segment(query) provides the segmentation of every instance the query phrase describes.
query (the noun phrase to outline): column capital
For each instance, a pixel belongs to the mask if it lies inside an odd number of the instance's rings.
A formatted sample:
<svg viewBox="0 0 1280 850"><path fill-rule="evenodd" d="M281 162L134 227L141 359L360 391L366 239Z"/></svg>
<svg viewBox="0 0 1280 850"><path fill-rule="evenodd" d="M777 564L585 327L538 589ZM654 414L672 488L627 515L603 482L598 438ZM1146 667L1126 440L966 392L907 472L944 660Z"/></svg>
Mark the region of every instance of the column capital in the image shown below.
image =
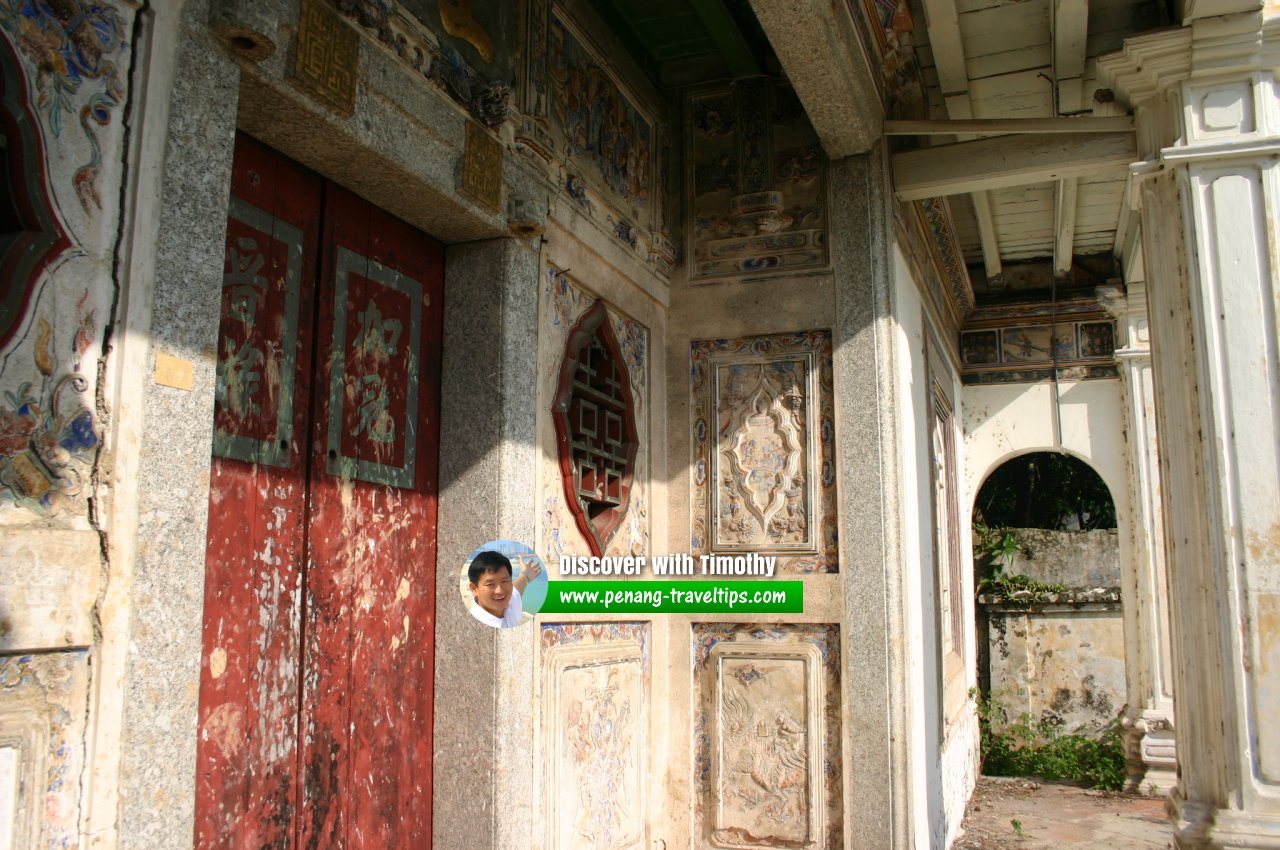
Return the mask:
<svg viewBox="0 0 1280 850"><path fill-rule="evenodd" d="M1187 26L1127 38L1121 51L1097 58L1098 78L1138 117L1139 149L1149 159L1166 161L1203 156L1217 157L1276 152L1280 145L1280 88L1275 75L1280 68L1280 16L1265 9L1194 20Z"/></svg>

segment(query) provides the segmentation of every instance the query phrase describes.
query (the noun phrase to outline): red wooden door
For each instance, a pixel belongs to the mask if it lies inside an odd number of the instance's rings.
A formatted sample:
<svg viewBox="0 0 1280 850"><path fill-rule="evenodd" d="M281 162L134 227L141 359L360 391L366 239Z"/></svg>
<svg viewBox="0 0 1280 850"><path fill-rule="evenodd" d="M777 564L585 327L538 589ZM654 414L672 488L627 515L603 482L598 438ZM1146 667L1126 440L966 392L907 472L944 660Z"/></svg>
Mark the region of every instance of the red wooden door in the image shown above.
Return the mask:
<svg viewBox="0 0 1280 850"><path fill-rule="evenodd" d="M439 243L243 135L237 141L228 224L208 540L196 817L196 846L238 848L425 848L430 846L435 537L443 249Z"/></svg>

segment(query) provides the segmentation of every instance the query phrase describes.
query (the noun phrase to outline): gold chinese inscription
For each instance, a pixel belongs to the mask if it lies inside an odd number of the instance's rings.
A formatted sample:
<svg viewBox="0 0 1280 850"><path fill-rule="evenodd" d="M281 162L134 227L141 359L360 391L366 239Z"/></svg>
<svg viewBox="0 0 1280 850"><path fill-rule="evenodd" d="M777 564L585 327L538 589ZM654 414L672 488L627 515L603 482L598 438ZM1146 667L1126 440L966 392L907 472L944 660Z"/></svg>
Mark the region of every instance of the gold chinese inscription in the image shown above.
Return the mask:
<svg viewBox="0 0 1280 850"><path fill-rule="evenodd" d="M293 69L289 77L293 85L333 110L347 116L353 114L358 72L359 35L321 0L302 0L301 4L297 44Z"/></svg>
<svg viewBox="0 0 1280 850"><path fill-rule="evenodd" d="M475 122L468 120L466 130L461 192L476 203L496 212L500 209L502 186L502 161L503 153L501 143Z"/></svg>

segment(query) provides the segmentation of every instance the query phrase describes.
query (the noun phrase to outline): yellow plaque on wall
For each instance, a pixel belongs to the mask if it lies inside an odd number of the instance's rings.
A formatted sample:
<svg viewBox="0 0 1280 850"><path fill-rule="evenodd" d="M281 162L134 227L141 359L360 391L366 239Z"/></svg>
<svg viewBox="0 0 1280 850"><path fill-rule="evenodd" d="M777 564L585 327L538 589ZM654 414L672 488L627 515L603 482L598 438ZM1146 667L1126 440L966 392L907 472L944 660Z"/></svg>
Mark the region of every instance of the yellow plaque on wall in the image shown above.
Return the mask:
<svg viewBox="0 0 1280 850"><path fill-rule="evenodd" d="M321 0L301 0L298 35L293 67L288 77L293 85L336 112L348 116L353 114L358 72L359 35Z"/></svg>
<svg viewBox="0 0 1280 850"><path fill-rule="evenodd" d="M503 150L501 143L474 121L467 120L466 130L461 192L476 203L496 212L501 207Z"/></svg>

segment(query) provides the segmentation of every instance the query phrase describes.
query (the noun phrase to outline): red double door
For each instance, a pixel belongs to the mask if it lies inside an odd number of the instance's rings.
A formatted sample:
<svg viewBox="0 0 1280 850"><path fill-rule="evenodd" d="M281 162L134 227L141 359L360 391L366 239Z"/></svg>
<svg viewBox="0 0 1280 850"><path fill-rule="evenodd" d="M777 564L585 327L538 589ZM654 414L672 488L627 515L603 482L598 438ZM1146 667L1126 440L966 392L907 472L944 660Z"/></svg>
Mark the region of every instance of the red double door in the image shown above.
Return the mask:
<svg viewBox="0 0 1280 850"><path fill-rule="evenodd" d="M236 143L226 246L209 516L198 750L196 845L202 848L425 848L430 847L435 545L443 252L441 244L244 135Z"/></svg>

